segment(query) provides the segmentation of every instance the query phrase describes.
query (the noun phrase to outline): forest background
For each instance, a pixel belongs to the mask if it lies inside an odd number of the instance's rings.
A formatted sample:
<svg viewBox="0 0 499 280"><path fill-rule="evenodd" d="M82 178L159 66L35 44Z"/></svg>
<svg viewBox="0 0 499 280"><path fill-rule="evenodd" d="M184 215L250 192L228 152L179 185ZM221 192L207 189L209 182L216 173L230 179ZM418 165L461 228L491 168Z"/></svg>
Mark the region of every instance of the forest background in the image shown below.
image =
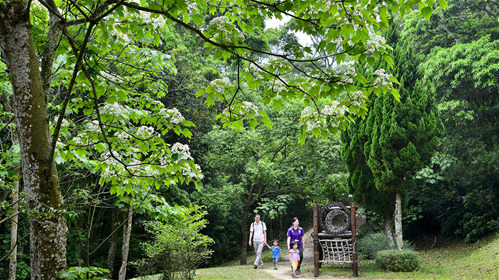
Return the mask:
<svg viewBox="0 0 499 280"><path fill-rule="evenodd" d="M404 85L420 83L431 93L443 127L439 145L430 165L413 175L414 183L403 195L404 238L414 240L427 236L442 235L474 242L499 229L499 180L499 50L499 2L490 1L453 1L434 3L429 12L425 3L417 9L395 8L389 27L372 30L385 37L391 47L406 50L393 56L380 38L372 54L342 56L347 39L328 45L331 35L314 33L302 25L308 18L295 19L278 28L266 29L264 21L241 21L234 25L222 22L231 38L252 49L249 54L227 53L211 46L191 27L222 18L224 11L214 6L198 13L177 11L179 22L162 15L147 16L136 5L157 9L143 1L123 6L131 10L118 9L118 16L99 22L94 30L73 14L87 15L99 10L84 1L53 1L72 24L52 43L49 36L56 12L50 9L52 1L34 1L29 12L35 55L42 61L51 45L56 50L47 85L42 84L51 134L58 133L53 148L63 207L45 212L47 217L62 215L67 221L67 267L106 267L114 277L137 275L138 263L149 255L147 244L154 240L154 222L175 226L180 230L210 237L203 246L212 253L200 266L216 266L238 258L245 264L249 224L254 212L260 212L269 229L269 238L283 239L292 217L299 216L303 227L311 222L311 203L360 200L352 186L342 152L344 144L339 137L349 122L348 115L358 115L357 124L369 115L368 105L379 93L395 100L399 96L388 87L376 89L376 77L384 78L402 94ZM17 103L11 83L14 74L9 71L7 47L3 45L0 65L1 139L2 159L0 170L1 204L0 225L1 252L0 278L7 279L14 252L17 261L16 279L29 279L33 274L30 259L30 222L36 214L28 202L33 195L25 186L21 164L20 132L15 118ZM333 102L319 94L316 99L293 98L292 88L314 71L329 69L347 83L368 84L361 98L331 88L329 93L347 109L331 114L323 113L325 127L309 125L315 115L307 109L314 99L319 106L334 106ZM361 234L384 230L382 214L367 210L363 214L369 219ZM300 29L310 33L312 44L308 49L300 46L294 31ZM300 59L300 66L277 66L272 54L281 54L285 61ZM410 78L397 72L397 66L413 65ZM380 67L393 74L394 78L372 75ZM208 28L204 32L217 43L224 41ZM381 25L388 21L388 12L384 11L385 18L375 21ZM359 39L357 43L367 48L371 41ZM316 92L315 84L309 83L306 92ZM392 57L381 61L382 49ZM251 69L251 65L266 65L270 68ZM188 222L197 227L181 228ZM351 74L349 64L360 76ZM335 34L344 39L349 33ZM235 29L245 33L241 39ZM240 83L245 78L249 85Z"/></svg>

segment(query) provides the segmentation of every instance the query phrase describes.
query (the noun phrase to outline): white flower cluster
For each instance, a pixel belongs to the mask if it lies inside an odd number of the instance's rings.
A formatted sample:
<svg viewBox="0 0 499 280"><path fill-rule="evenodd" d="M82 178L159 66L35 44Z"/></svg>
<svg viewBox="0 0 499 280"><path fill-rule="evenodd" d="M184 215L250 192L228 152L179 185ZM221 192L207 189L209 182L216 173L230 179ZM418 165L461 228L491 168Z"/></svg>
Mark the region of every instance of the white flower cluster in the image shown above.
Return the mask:
<svg viewBox="0 0 499 280"><path fill-rule="evenodd" d="M367 40L366 45L367 51L371 53L375 52L376 50L385 49L387 49L385 47L380 44L386 44L386 41L384 37L378 34L374 34L369 31L369 36L370 40Z"/></svg>
<svg viewBox="0 0 499 280"><path fill-rule="evenodd" d="M243 101L245 102L239 102L231 104L230 108L225 108L222 113L223 116L230 119L232 114L233 115L242 116L247 114L251 114L255 117L261 116L261 115L258 111L258 106L251 102Z"/></svg>
<svg viewBox="0 0 499 280"><path fill-rule="evenodd" d="M258 108L254 103L250 102L244 101L243 100L241 108L247 112L251 112L254 116L260 116L262 115L258 112Z"/></svg>
<svg viewBox="0 0 499 280"><path fill-rule="evenodd" d="M345 114L346 108L344 105L339 106L339 102L337 101L333 101L332 105L326 105L321 111L322 114L326 116L330 116L335 117L343 116Z"/></svg>
<svg viewBox="0 0 499 280"><path fill-rule="evenodd" d="M361 91L354 91L356 92L351 92L349 95L350 100L352 105L359 107L366 101L366 98L363 92Z"/></svg>
<svg viewBox="0 0 499 280"><path fill-rule="evenodd" d="M124 41L129 42L130 40L127 34L126 33L122 33L122 32L115 28L113 28L112 33L114 35L119 38L120 38Z"/></svg>
<svg viewBox="0 0 499 280"><path fill-rule="evenodd" d="M278 97L281 92L286 90L286 87L285 86L281 81L277 80L272 86L272 90L277 93L277 95Z"/></svg>
<svg viewBox="0 0 499 280"><path fill-rule="evenodd" d="M147 23L154 23L160 26L165 26L166 24L166 22L162 15L153 16L149 13L144 11L140 11L141 18Z"/></svg>
<svg viewBox="0 0 499 280"><path fill-rule="evenodd" d="M171 151L175 153L181 153L185 155L182 155L182 158L187 159L186 155L190 155L189 145L184 145L178 142L172 146Z"/></svg>
<svg viewBox="0 0 499 280"><path fill-rule="evenodd" d="M176 153L180 155L176 161L172 163L170 159L164 159L160 160L161 165L165 166L173 164L178 165L181 160L187 160L183 166L180 166L184 176L201 179L204 175L200 174L201 170L200 166L196 164L195 165L196 170L193 170L187 161L192 159L189 146L177 142L177 143L173 144L171 148L172 153ZM170 175L174 175L175 173L173 170Z"/></svg>
<svg viewBox="0 0 499 280"><path fill-rule="evenodd" d="M217 33L216 37L222 37L220 41L229 43L238 41L244 39L244 37L241 31L237 29L233 23L232 23L228 17L224 16L220 16L215 18L210 21L210 28L214 28L216 30L224 33L228 32L227 27L230 26L231 33L226 35L228 35L229 36L218 35Z"/></svg>
<svg viewBox="0 0 499 280"><path fill-rule="evenodd" d="M87 123L86 130L89 132L99 133L100 131L99 122L96 120L90 121L92 122Z"/></svg>
<svg viewBox="0 0 499 280"><path fill-rule="evenodd" d="M156 135L156 136L160 136L155 134L155 130L153 127L149 126L139 126L137 130L137 136L141 137L146 138Z"/></svg>
<svg viewBox="0 0 499 280"><path fill-rule="evenodd" d="M339 77L343 78L346 83L352 83L353 81L353 77L357 75L357 74L353 65L353 62L346 62L338 64L337 64L332 67L333 73Z"/></svg>
<svg viewBox="0 0 499 280"><path fill-rule="evenodd" d="M68 127L69 129L69 123L67 119L63 119L61 123L61 128L64 127Z"/></svg>
<svg viewBox="0 0 499 280"><path fill-rule="evenodd" d="M385 86L392 87L393 85L390 79L390 75L385 73L385 70L383 69L377 69L373 74L373 76L377 76L374 81L374 86L376 87Z"/></svg>
<svg viewBox="0 0 499 280"><path fill-rule="evenodd" d="M105 152L101 154L100 158L107 164L107 168L102 172L101 176L106 177L112 177L117 175L118 173L117 169L119 169L121 158L119 154L120 153L113 152L112 156L109 151L105 151Z"/></svg>
<svg viewBox="0 0 499 280"><path fill-rule="evenodd" d="M307 128L307 132L308 132L317 127L323 127L323 122L320 121L318 115L316 111L309 107L307 107L302 111L301 116L301 122L303 122L305 118L309 118L306 122Z"/></svg>
<svg viewBox="0 0 499 280"><path fill-rule="evenodd" d="M122 131L116 135L121 141L125 140L130 138L130 134L124 131Z"/></svg>
<svg viewBox="0 0 499 280"><path fill-rule="evenodd" d="M110 81L118 83L121 79L120 77L112 73L106 71L103 71L99 72L99 74L106 79Z"/></svg>
<svg viewBox="0 0 499 280"><path fill-rule="evenodd" d="M84 143L83 139L81 137L77 136L76 136L72 138L72 142L73 140L74 144L78 145L81 144L86 144L88 143Z"/></svg>
<svg viewBox="0 0 499 280"><path fill-rule="evenodd" d="M342 76L353 76L357 73L356 72L354 68L353 63L349 62L347 62L343 63L337 64L333 66L333 70L337 75Z"/></svg>
<svg viewBox="0 0 499 280"><path fill-rule="evenodd" d="M221 79L216 79L211 82L210 81L210 86L213 86L215 90L216 91L222 94L223 94L226 88L231 86L230 80L226 77Z"/></svg>
<svg viewBox="0 0 499 280"><path fill-rule="evenodd" d="M108 103L104 106L101 108L101 112L109 115L121 117L126 117L128 110L125 106L123 106L116 102L112 103Z"/></svg>
<svg viewBox="0 0 499 280"><path fill-rule="evenodd" d="M163 117L173 124L179 124L185 119L182 115L177 108L169 109L163 108L159 111L159 115Z"/></svg>
<svg viewBox="0 0 499 280"><path fill-rule="evenodd" d="M340 123L340 117L344 116L347 109L344 105L340 106L338 101L334 101L332 105L326 105L321 111L322 117L320 117L318 113L313 109L311 107L307 107L302 111L301 116L301 122L303 122L307 119L306 123L307 127L307 131L311 131L315 128L321 128L326 129L329 124L333 127L338 127ZM329 123L326 123L326 118L323 117L328 117L329 115L330 119Z"/></svg>
<svg viewBox="0 0 499 280"><path fill-rule="evenodd" d="M228 24L232 24L232 23L228 17L224 16L220 16L215 18L210 21L210 26L212 26L216 28L217 30L222 31L226 31L226 25Z"/></svg>
<svg viewBox="0 0 499 280"><path fill-rule="evenodd" d="M249 67L248 71L252 74L255 79L259 80L264 78L262 74L262 70L255 65L256 64L251 63L249 66Z"/></svg>
<svg viewBox="0 0 499 280"><path fill-rule="evenodd" d="M284 59L277 59L269 62L270 65L274 66L274 67L279 73L279 69L283 68L287 69L289 68L289 64L286 63Z"/></svg>

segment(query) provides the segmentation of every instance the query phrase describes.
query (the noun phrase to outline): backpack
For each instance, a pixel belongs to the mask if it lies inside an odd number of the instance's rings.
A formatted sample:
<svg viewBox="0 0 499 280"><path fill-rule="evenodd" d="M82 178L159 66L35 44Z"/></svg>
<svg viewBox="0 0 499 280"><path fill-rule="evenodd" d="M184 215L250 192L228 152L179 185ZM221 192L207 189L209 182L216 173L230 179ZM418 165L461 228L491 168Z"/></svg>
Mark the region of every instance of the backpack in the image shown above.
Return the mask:
<svg viewBox="0 0 499 280"><path fill-rule="evenodd" d="M259 221L262 223L262 234L264 234L264 226L266 229L266 226L264 222L263 221ZM254 226L255 222L253 222L250 227L253 226L254 229L255 227Z"/></svg>
<svg viewBox="0 0 499 280"><path fill-rule="evenodd" d="M301 235L305 233L302 232L303 229L301 227L297 227L299 228L297 229L299 234ZM288 230L294 231L293 227L289 227L291 228Z"/></svg>

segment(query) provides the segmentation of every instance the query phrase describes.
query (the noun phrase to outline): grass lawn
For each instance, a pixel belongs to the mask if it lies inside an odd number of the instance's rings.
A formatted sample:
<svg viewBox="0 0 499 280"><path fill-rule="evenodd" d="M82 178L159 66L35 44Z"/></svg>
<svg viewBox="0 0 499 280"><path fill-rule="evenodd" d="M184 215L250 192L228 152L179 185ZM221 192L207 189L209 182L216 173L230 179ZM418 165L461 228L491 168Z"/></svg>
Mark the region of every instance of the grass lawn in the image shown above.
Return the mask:
<svg viewBox="0 0 499 280"><path fill-rule="evenodd" d="M400 272L396 273L383 271L376 266L374 261L362 259L359 264L359 276L368 279L372 278L375 279L499 279L499 232L496 235L485 240L472 244L452 244L444 247L417 251L421 261L421 266L417 271L411 272ZM343 266L324 265L321 269L321 275L325 276L348 277L352 275L351 265ZM309 267L306 271L305 277L313 277L313 267Z"/></svg>
<svg viewBox="0 0 499 280"><path fill-rule="evenodd" d="M460 243L450 244L444 247L417 251L421 261L421 266L417 271L411 272L402 272L396 273L383 271L376 266L374 260L361 259L359 265L359 277L365 279L499 279L499 232L494 235L474 244L468 244ZM264 280L269 279L276 279L265 272L260 270L253 270L250 265L240 266L238 261L234 261L223 266L214 268L200 269L196 270L196 280L223 279L246 279L250 280L260 279ZM330 277L343 277L348 278L352 276L352 270L351 265L336 266L334 265L323 265L320 271L320 275L319 279L326 279ZM302 278L313 278L313 266L309 265L302 267ZM271 263L271 252L264 250L263 259L266 263ZM248 250L248 263L255 256ZM136 278L139 279L155 280L160 278L152 276L149 278ZM247 273L250 269L252 273Z"/></svg>

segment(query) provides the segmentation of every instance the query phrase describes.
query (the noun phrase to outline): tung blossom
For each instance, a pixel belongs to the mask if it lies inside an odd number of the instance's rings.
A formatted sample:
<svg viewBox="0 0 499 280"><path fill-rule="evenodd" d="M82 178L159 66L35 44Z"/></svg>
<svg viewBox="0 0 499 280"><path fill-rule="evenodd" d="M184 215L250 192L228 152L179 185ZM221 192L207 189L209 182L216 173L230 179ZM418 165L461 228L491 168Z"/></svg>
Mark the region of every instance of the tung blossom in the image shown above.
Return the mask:
<svg viewBox="0 0 499 280"><path fill-rule="evenodd" d="M333 127L338 127L340 123L340 118L343 117L347 109L344 105L340 106L340 102L336 101L333 101L332 105L326 105L320 112L322 116L320 116L318 112L310 107L306 107L301 114L301 122L306 124L308 132L315 128L319 128L326 129L330 125ZM329 123L326 118L326 117L329 117Z"/></svg>
<svg viewBox="0 0 499 280"><path fill-rule="evenodd" d="M177 108L168 109L164 108L163 108L159 111L159 115L163 117L173 124L179 124L185 119L182 115Z"/></svg>
<svg viewBox="0 0 499 280"><path fill-rule="evenodd" d="M226 88L231 86L231 83L229 79L225 77L221 79L216 79L211 82L210 81L210 86L213 86L215 90L216 91L223 94Z"/></svg>
<svg viewBox="0 0 499 280"><path fill-rule="evenodd" d="M385 70L383 69L377 69L373 74L373 76L377 76L374 81L374 86L377 87L385 86L392 87L393 85L390 79L390 75L385 73Z"/></svg>
<svg viewBox="0 0 499 280"><path fill-rule="evenodd" d="M218 34L215 37L219 39L219 41L227 43L230 43L238 41L244 39L242 32L235 27L234 23L232 23L228 17L224 16L220 16L215 18L210 21L210 28L211 28L223 33L230 33L222 35ZM226 27L230 27L229 29Z"/></svg>
<svg viewBox="0 0 499 280"><path fill-rule="evenodd" d="M352 105L359 107L366 101L366 98L363 92L361 91L357 91L349 93L349 98L350 100Z"/></svg>

